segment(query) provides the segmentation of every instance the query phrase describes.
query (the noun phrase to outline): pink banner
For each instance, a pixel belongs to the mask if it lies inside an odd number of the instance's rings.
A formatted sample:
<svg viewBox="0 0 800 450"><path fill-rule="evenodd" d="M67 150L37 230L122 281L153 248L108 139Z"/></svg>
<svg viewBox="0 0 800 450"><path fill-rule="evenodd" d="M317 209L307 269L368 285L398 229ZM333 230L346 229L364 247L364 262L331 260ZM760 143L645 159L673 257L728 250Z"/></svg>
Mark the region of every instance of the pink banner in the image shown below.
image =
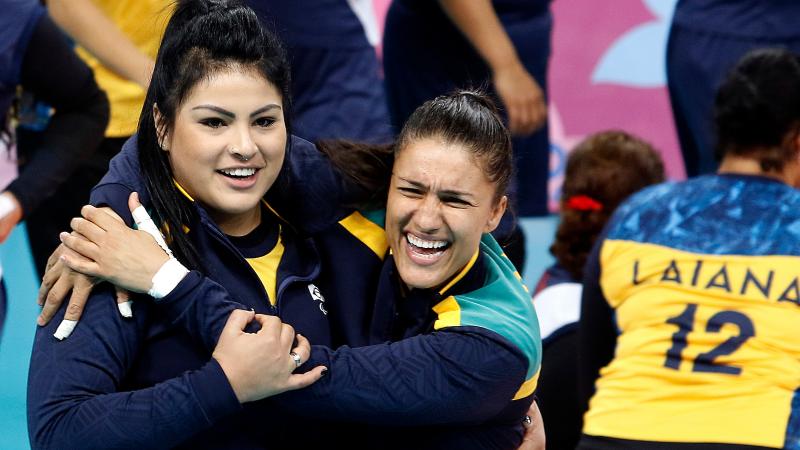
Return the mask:
<svg viewBox="0 0 800 450"><path fill-rule="evenodd" d="M581 139L589 134L608 129L621 129L637 135L650 142L661 151L669 178L677 179L685 177L665 84L665 51L670 21L676 0L617 0L613 2L594 2L574 0L560 0L553 3L554 21L553 52L549 77L551 141L551 191L554 201L557 197L566 153Z"/></svg>

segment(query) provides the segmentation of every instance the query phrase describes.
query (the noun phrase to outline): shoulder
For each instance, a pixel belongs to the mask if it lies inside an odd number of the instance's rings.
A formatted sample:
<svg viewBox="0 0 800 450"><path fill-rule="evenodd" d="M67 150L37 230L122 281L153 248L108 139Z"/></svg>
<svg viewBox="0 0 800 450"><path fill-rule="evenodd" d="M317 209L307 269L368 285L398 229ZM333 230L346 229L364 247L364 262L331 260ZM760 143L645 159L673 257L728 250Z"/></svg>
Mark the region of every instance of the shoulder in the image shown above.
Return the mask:
<svg viewBox="0 0 800 450"><path fill-rule="evenodd" d="M477 327L489 330L501 336L513 344L524 354L528 361L528 370L527 379L532 378L538 371L541 360L541 344L538 321L529 292L522 282L521 277L495 240L488 234L483 237L480 246L481 260L486 272L482 285L471 291L446 298L433 309L440 316L435 325L437 329L449 326L460 326Z"/></svg>
<svg viewBox="0 0 800 450"><path fill-rule="evenodd" d="M149 320L149 308L145 301L133 302L134 317L130 319L122 319L117 308L113 287L109 285L102 285L95 289L87 301L83 314L70 337L62 341L57 340L53 335L64 317L66 302L50 322L37 330L33 348L32 361L40 360L44 357L51 362L60 361L65 364L76 364L71 369L65 365L63 369L69 371L80 370L79 367L98 362L109 363L111 359L116 364L129 365L140 343Z"/></svg>
<svg viewBox="0 0 800 450"><path fill-rule="evenodd" d="M609 223L605 243L621 241L662 246L685 251L712 254L796 254L799 250L792 244L800 238L800 191L782 183L760 177L727 175L708 175L678 183L666 183L649 188L635 195L619 208Z"/></svg>

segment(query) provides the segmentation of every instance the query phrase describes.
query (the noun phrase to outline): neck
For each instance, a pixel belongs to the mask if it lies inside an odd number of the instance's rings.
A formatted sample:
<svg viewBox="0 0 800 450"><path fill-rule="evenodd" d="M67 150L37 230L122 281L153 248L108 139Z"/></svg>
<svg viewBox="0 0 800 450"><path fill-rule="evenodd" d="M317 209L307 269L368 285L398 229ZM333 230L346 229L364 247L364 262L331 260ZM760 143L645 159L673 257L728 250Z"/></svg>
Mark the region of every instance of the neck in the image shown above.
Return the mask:
<svg viewBox="0 0 800 450"><path fill-rule="evenodd" d="M792 161L786 163L781 171L763 171L760 163L757 159L734 155L728 155L723 158L717 173L724 174L731 174L754 175L771 178L789 185L794 186L800 185L800 169L797 162Z"/></svg>
<svg viewBox="0 0 800 450"><path fill-rule="evenodd" d="M262 217L260 204L251 210L243 213L235 214L217 214L209 213L209 214L224 234L231 236L244 236L250 233L261 223Z"/></svg>

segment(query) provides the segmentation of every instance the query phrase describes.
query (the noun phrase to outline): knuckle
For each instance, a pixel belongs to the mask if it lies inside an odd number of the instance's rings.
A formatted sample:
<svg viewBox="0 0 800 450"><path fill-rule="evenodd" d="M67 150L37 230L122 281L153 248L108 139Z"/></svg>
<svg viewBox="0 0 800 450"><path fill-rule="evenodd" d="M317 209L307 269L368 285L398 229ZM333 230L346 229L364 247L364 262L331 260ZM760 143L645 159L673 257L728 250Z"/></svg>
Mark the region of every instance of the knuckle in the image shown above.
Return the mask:
<svg viewBox="0 0 800 450"><path fill-rule="evenodd" d="M279 320L276 316L266 315L262 315L264 321L266 325L272 326L276 326L281 323L280 322L280 318Z"/></svg>
<svg viewBox="0 0 800 450"><path fill-rule="evenodd" d="M83 311L83 306L82 302L71 302L68 306L68 312L72 314L79 314Z"/></svg>
<svg viewBox="0 0 800 450"><path fill-rule="evenodd" d="M46 303L49 304L55 304L60 303L61 298L59 297L61 296L56 293L57 292L51 291L46 295Z"/></svg>

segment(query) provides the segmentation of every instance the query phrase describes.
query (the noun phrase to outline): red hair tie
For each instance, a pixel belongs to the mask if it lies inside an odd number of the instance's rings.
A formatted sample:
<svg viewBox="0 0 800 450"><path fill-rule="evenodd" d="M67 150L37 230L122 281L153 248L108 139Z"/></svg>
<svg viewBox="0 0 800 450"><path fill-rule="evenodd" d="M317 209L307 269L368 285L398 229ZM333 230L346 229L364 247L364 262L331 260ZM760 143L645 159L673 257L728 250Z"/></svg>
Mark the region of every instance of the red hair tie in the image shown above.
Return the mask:
<svg viewBox="0 0 800 450"><path fill-rule="evenodd" d="M577 195L569 198L566 202L565 206L570 209L578 211L600 211L603 209L603 205L598 201L586 195Z"/></svg>

